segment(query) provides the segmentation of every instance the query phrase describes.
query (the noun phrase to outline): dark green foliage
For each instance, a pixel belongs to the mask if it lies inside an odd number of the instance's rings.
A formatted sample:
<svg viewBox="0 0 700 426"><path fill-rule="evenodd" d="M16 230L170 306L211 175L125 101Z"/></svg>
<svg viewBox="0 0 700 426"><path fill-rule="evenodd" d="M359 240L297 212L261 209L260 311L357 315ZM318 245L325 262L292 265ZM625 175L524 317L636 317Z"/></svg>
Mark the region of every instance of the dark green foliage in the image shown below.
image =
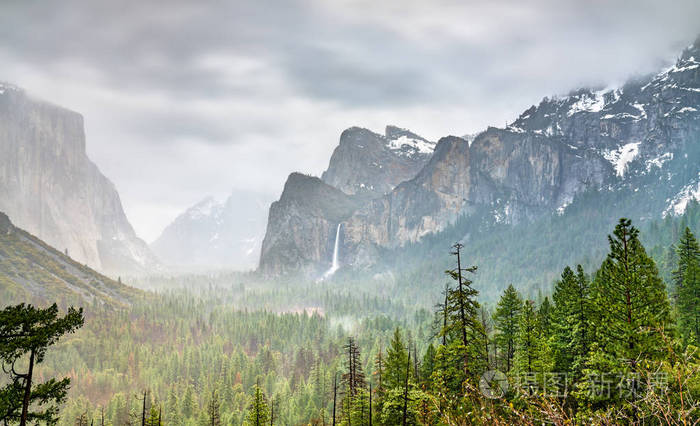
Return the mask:
<svg viewBox="0 0 700 426"><path fill-rule="evenodd" d="M679 321L680 332L685 342L696 345L700 344L700 248L697 241L687 226L676 248L678 261L677 266L673 273L677 297L676 299Z"/></svg>
<svg viewBox="0 0 700 426"><path fill-rule="evenodd" d="M576 274L568 266L564 269L560 280L556 282L553 296L554 304L552 346L554 354L555 370L561 372L574 373L578 379L582 373L583 364L588 353L593 331L591 313L592 307L590 301L590 283L583 270L582 266L578 264Z"/></svg>
<svg viewBox="0 0 700 426"><path fill-rule="evenodd" d="M458 243L453 246L454 251L452 253L456 258L456 268L445 272L457 283L454 287L447 289L446 305L444 309L447 318L446 323L440 332L441 336L446 337L447 344L452 348L452 352L461 357L464 373L464 379L478 374L487 363L487 355L485 351L486 346L484 342L487 337L479 318L480 305L477 301L478 291L472 287L473 282L466 275L473 274L478 270L476 266L466 268L462 267L461 256L462 245Z"/></svg>
<svg viewBox="0 0 700 426"><path fill-rule="evenodd" d="M436 351L434 345L430 343L425 353L421 367L421 379L427 381L429 380L435 368L435 361Z"/></svg>
<svg viewBox="0 0 700 426"><path fill-rule="evenodd" d="M496 332L495 336L495 340L500 368L507 372L512 368L516 345L515 342L519 327L520 317L523 305L523 300L511 283L506 289L500 299L493 317Z"/></svg>
<svg viewBox="0 0 700 426"><path fill-rule="evenodd" d="M411 375L411 370L407 372L406 367L408 360L408 351L401 334L400 330L396 328L389 346L386 353L386 361L384 371L383 385L389 389L398 388L402 388L406 378L406 374Z"/></svg>
<svg viewBox="0 0 700 426"><path fill-rule="evenodd" d="M541 334L545 339L549 339L552 334L553 320L553 308L549 300L549 297L545 297L538 309L537 315L538 327Z"/></svg>
<svg viewBox="0 0 700 426"><path fill-rule="evenodd" d="M610 252L598 271L591 287L592 300L596 322L596 339L602 352L613 359L621 359L634 369L640 359L659 357L659 349L663 346L659 336L659 330L667 327L670 323L670 308L664 284L659 275L654 262L647 254L639 239L639 231L631 225L631 220L621 219L614 232L609 238Z"/></svg>
<svg viewBox="0 0 700 426"><path fill-rule="evenodd" d="M51 379L43 383L34 384L35 375L34 368L43 362L48 347L54 345L63 334L71 333L83 325L83 309L69 308L65 316L59 317L56 303L45 309L39 309L29 305L21 304L8 307L0 312L0 361L9 381L0 391L0 420L6 423L18 421L23 425L30 421L35 422L41 421L50 424L57 422L58 405L64 402L70 381L67 377L61 380ZM26 371L20 368L20 363L27 363Z"/></svg>
<svg viewBox="0 0 700 426"><path fill-rule="evenodd" d="M514 359L515 373L522 375L530 375L535 374L538 378L547 371L551 371L550 366L550 356L546 338L542 332L537 312L533 301L525 300L523 307L516 337L516 353Z"/></svg>

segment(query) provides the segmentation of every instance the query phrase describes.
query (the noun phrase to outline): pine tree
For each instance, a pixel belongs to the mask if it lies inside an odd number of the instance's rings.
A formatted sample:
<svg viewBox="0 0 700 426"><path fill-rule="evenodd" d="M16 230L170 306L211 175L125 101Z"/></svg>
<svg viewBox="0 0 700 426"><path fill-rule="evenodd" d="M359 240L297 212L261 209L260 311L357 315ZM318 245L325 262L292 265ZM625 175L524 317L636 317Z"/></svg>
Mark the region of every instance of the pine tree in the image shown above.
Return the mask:
<svg viewBox="0 0 700 426"><path fill-rule="evenodd" d="M460 358L463 369L464 379L478 375L485 367L487 363L487 355L484 351L485 345L485 333L479 318L479 310L480 306L477 301L478 291L472 287L472 281L466 277L466 273L474 274L477 270L476 266L463 268L461 258L462 244L456 243L453 247L454 251L450 253L456 257L457 268L445 272L454 280L457 281L457 287L448 290L445 309L447 316L446 326L442 329L440 334L448 343L451 352Z"/></svg>
<svg viewBox="0 0 700 426"><path fill-rule="evenodd" d="M54 344L65 334L72 333L84 324L83 308L77 310L71 307L65 316L59 317L56 303L45 309L23 304L7 307L0 312L0 361L3 371L10 376L5 380L0 380L4 385L0 390L0 419L6 423L17 422L22 426L31 422L55 423L59 405L65 400L70 381L67 377L61 380L52 379L40 384L34 384L34 368L44 360L47 349ZM26 358L26 370L18 373L18 361Z"/></svg>
<svg viewBox="0 0 700 426"><path fill-rule="evenodd" d="M423 358L421 369L421 380L424 382L429 381L435 367L435 361L436 351L434 345L430 343Z"/></svg>
<svg viewBox="0 0 700 426"><path fill-rule="evenodd" d="M516 350L514 360L514 369L522 383L523 386L528 393L533 393L536 389L540 389L544 382L544 373L551 371L551 360L546 339L542 332L538 315L534 305L534 301L526 300L524 303L522 313L520 317L518 332L516 338Z"/></svg>
<svg viewBox="0 0 700 426"><path fill-rule="evenodd" d="M664 284L660 278L654 262L647 254L639 239L639 232L628 219L622 218L615 229L613 236L608 236L610 252L599 270L591 287L592 299L598 325L596 330L600 351L610 359L624 360L634 371L639 360L645 358L657 358L662 347L661 338L656 329L668 326L670 318L670 308Z"/></svg>
<svg viewBox="0 0 700 426"><path fill-rule="evenodd" d="M196 403L194 396L194 391L191 385L188 385L185 392L183 399L181 408L183 417L187 418L191 418L197 410Z"/></svg>
<svg viewBox="0 0 700 426"><path fill-rule="evenodd" d="M344 416L350 424L355 423L352 419L360 419L363 415L362 410L368 410L368 403L365 378L361 364L359 348L351 336L344 347L345 355L345 366L347 371L341 376L341 380L345 393L341 402L343 409Z"/></svg>
<svg viewBox="0 0 700 426"><path fill-rule="evenodd" d="M539 332L540 332L543 338L547 339L552 335L553 308L550 302L548 297L545 297L540 305L538 309L537 316Z"/></svg>
<svg viewBox="0 0 700 426"><path fill-rule="evenodd" d="M257 383L254 388L245 424L248 426L265 426L269 424L270 418L270 413L266 397L263 391Z"/></svg>
<svg viewBox="0 0 700 426"><path fill-rule="evenodd" d="M384 390L384 384L383 382L384 378L385 362L383 353L381 347L375 357L375 363L374 361L375 369L373 373L375 377L375 383L377 383L376 392L381 394Z"/></svg>
<svg viewBox="0 0 700 426"><path fill-rule="evenodd" d="M384 373L384 385L387 390L392 389L403 388L406 372L406 365L408 357L408 353L399 329L396 327L390 345L387 351ZM410 370L407 374L411 374Z"/></svg>
<svg viewBox="0 0 700 426"><path fill-rule="evenodd" d="M577 273L567 266L562 273L561 279L556 282L553 296L554 304L552 345L554 353L555 365L555 370L559 372L574 373L576 378L580 378L585 360L589 349L592 336L591 325L590 284L581 265L577 265Z"/></svg>
<svg viewBox="0 0 700 426"><path fill-rule="evenodd" d="M222 423L220 417L220 405L218 393L214 389L213 391L207 408L208 426L220 426Z"/></svg>
<svg viewBox="0 0 700 426"><path fill-rule="evenodd" d="M177 395L175 389L175 387L171 387L168 393L168 397L167 398L165 408L166 406L165 413L166 419L173 422L178 418L178 406Z"/></svg>
<svg viewBox="0 0 700 426"><path fill-rule="evenodd" d="M515 353L515 342L519 327L520 316L523 306L523 300L511 283L506 289L498 302L496 310L493 316L496 331L495 338L495 343L498 351L503 359L503 365L501 367L507 372L511 370Z"/></svg>
<svg viewBox="0 0 700 426"><path fill-rule="evenodd" d="M347 371L346 373L342 375L342 380L349 392L350 397L354 397L358 392L358 391L366 386L365 377L362 369L359 349L353 337L349 337L344 349L346 355L345 364Z"/></svg>
<svg viewBox="0 0 700 426"><path fill-rule="evenodd" d="M678 263L673 275L676 286L679 327L681 335L686 343L692 343L696 345L700 342L700 248L697 241L687 226L677 246Z"/></svg>
<svg viewBox="0 0 700 426"><path fill-rule="evenodd" d="M682 235L676 248L677 263L677 267L673 270L672 275L676 291L680 290L682 288L686 275L687 268L694 262L700 259L700 247L697 240L692 233L689 227L686 227Z"/></svg>
<svg viewBox="0 0 700 426"><path fill-rule="evenodd" d="M151 405L150 409L147 416L145 420L145 426L160 426L161 424L161 416L160 409L153 405Z"/></svg>
<svg viewBox="0 0 700 426"><path fill-rule="evenodd" d="M518 332L516 338L516 352L515 363L517 371L524 373L534 373L537 369L537 362L539 358L538 341L538 331L537 316L534 307L534 301L528 300L524 302L524 307L520 319Z"/></svg>

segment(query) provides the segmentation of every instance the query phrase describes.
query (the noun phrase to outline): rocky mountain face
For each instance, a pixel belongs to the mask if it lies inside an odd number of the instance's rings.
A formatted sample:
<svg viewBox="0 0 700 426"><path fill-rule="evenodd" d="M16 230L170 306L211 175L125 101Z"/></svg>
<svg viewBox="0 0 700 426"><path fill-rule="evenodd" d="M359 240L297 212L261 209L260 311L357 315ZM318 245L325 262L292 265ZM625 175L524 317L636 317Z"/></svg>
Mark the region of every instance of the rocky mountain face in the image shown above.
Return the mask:
<svg viewBox="0 0 700 426"><path fill-rule="evenodd" d="M164 263L172 267L191 269L231 268L244 270L256 268L259 258L262 241L265 233L267 213L272 197L244 191L235 191L222 203L209 196L190 208L178 217L166 228L158 239L151 244L151 248Z"/></svg>
<svg viewBox="0 0 700 426"><path fill-rule="evenodd" d="M414 176L406 178L392 174L399 168L384 169L381 157L372 157L378 170L390 170L380 181L387 182L372 200L363 202L346 218L342 218L341 249L343 264L359 267L371 265L379 251L400 247L443 229L476 209L492 211L492 222L518 224L551 214L563 214L570 203L581 193L595 191L616 191L626 194L644 191L645 202L636 208L642 216L653 217L682 212L689 199L700 197L700 39L683 52L674 66L654 76L629 82L620 88L608 90L581 89L563 97L545 98L539 105L531 107L504 129L490 127L469 142L463 138L449 137L440 140L431 157ZM324 230L319 232L313 219L306 219L299 210L293 211L296 223L305 224L291 229L277 226L289 215L281 203L270 217L266 240L283 242L290 254L288 258L269 259L263 249L261 261L265 271L279 272L299 268L314 272L325 267L332 254L327 223L317 225ZM373 134L353 128L345 138L347 147L339 146L324 177L325 182L348 194L355 194L369 178L362 171L352 176L363 141ZM322 252L312 256L296 256L314 250ZM380 145L383 138L374 136L376 145ZM392 179L405 181L391 186ZM314 217L323 216L323 212L316 212Z"/></svg>
<svg viewBox="0 0 700 426"><path fill-rule="evenodd" d="M61 304L79 304L99 303L119 307L130 303L133 298L141 296L141 292L100 274L65 255L34 236L15 226L4 213L0 212L0 305L23 302L28 302L40 305L57 302Z"/></svg>
<svg viewBox="0 0 700 426"><path fill-rule="evenodd" d="M435 148L435 144L407 130L392 126L387 126L384 136L366 129L355 127L345 130L341 135L339 144L332 154L328 168L321 177L324 182L348 194L362 196L366 198L375 198L388 193L400 183L414 177L429 160Z"/></svg>
<svg viewBox="0 0 700 426"><path fill-rule="evenodd" d="M85 151L85 136L82 116L72 111L31 98L22 90L3 83L0 87L0 211L4 211L18 226L37 236L59 250L65 251L76 261L106 272L138 272L154 266L157 262L145 243L136 236L124 213L116 188L88 158Z"/></svg>
<svg viewBox="0 0 700 426"><path fill-rule="evenodd" d="M260 270L267 274L276 274L287 273L307 268L311 265L330 264L337 227L351 215L360 205L359 199L329 185L318 178L293 172L288 178L280 199L271 204L266 232L261 251Z"/></svg>

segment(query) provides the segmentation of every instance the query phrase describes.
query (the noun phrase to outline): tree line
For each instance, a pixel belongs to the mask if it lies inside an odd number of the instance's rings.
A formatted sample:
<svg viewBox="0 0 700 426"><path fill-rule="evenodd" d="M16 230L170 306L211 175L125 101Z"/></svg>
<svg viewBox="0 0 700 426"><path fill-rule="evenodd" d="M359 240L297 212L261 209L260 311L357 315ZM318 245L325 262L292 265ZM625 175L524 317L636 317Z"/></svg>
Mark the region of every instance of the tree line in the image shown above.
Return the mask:
<svg viewBox="0 0 700 426"><path fill-rule="evenodd" d="M143 305L130 311L89 318L87 330L78 330L84 322L82 310L71 309L61 318L55 305L43 310L26 305L9 306L0 313L0 354L8 380L0 392L0 419L6 424L37 422L68 424L156 425L293 424L352 425L553 424L691 424L699 418L700 364L697 347L700 336L700 248L688 227L673 248L673 263L667 283L641 242L639 232L628 219L621 219L608 239L608 253L596 271L587 271L580 265L565 268L549 293L532 299L523 296L510 284L492 308L480 305L473 280L479 270L465 262L463 244L453 245L454 268L446 272L449 282L431 316L419 310L412 319L366 318L349 329L322 315L231 312L224 308L205 309L201 300L165 296L154 306ZM70 377L87 392L68 398L69 378L36 381L56 374L69 363L81 369ZM55 360L45 358L46 349L71 332L66 346L57 345ZM143 348L168 348L153 355Z"/></svg>

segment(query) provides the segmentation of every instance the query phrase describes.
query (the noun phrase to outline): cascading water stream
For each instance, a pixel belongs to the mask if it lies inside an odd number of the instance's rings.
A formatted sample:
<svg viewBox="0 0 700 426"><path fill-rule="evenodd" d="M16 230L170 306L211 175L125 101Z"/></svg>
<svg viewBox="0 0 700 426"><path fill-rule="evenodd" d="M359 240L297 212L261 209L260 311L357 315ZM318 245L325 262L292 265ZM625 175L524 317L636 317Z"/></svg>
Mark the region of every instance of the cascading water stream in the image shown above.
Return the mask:
<svg viewBox="0 0 700 426"><path fill-rule="evenodd" d="M337 227L336 232L332 262L330 269L325 272L322 279L326 279L333 275L339 268L338 254L339 248L339 240L342 223L339 223Z"/></svg>

